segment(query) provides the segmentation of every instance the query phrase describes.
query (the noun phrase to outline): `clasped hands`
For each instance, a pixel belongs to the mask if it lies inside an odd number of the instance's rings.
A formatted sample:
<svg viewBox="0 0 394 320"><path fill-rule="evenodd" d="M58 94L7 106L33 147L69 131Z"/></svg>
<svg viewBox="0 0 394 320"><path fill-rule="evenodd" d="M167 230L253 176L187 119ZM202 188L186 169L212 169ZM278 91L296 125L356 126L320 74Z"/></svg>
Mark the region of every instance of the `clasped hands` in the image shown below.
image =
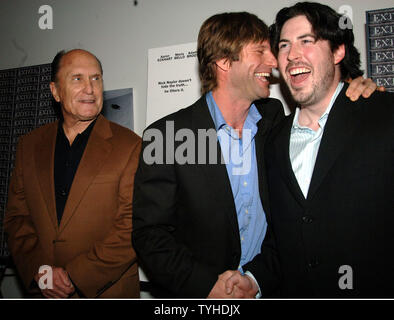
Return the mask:
<svg viewBox="0 0 394 320"><path fill-rule="evenodd" d="M47 274L49 271L42 273L37 273L34 277L34 279L37 283L40 288L42 295L47 298L67 298L72 295L76 291L72 283L66 270L62 268L53 266L51 267L47 266L51 269L49 274ZM45 276L48 279L48 277L51 277L50 282L50 286L48 280L45 282L45 287L40 286L40 278Z"/></svg>
<svg viewBox="0 0 394 320"><path fill-rule="evenodd" d="M254 280L250 277L246 275L242 275L238 270L229 270L219 275L218 279L207 298L228 298L226 299L235 298L255 298L258 291L258 287Z"/></svg>

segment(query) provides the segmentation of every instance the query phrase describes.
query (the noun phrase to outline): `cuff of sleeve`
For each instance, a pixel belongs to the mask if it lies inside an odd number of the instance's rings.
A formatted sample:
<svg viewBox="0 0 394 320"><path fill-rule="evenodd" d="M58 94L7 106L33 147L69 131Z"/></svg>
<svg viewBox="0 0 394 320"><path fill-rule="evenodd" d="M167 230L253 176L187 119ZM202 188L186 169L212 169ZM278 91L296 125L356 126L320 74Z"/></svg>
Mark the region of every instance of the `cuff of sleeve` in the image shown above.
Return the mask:
<svg viewBox="0 0 394 320"><path fill-rule="evenodd" d="M258 288L258 291L255 297L257 299L261 298L262 296L260 287L257 281L253 275L250 271L246 271L245 274L246 275L250 277L256 284Z"/></svg>
<svg viewBox="0 0 394 320"><path fill-rule="evenodd" d="M75 283L70 276L71 275L68 275L69 279L74 287L74 291L75 290L73 294L71 294L71 297L74 293L78 293L76 294L81 298L86 298L86 297L78 287Z"/></svg>

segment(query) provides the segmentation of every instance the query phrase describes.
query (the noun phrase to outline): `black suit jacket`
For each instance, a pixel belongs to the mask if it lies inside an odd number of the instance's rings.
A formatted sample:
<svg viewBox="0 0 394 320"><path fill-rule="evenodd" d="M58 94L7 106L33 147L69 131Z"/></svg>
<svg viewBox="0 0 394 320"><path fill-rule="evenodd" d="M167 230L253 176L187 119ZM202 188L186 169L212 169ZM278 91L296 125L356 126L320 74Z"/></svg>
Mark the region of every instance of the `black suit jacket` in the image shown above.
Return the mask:
<svg viewBox="0 0 394 320"><path fill-rule="evenodd" d="M161 292L155 294L163 296L190 297L206 297L217 280L219 274L229 269L237 269L240 260L241 250L237 216L229 178L224 164L209 164L209 152L204 160L208 164L179 164L175 162L171 164L162 164L147 164L143 154L151 152L151 141L144 141L140 162L136 175L133 205L133 244L150 281L161 287ZM215 129L209 110L204 95L193 105L168 116L151 125L144 133L145 140L150 133L161 132L166 142L166 131L169 142L174 142L175 148L164 148L161 153L174 155L174 151L184 142L174 140L173 133L186 128L194 132L196 159L202 156L198 151L197 133L199 129ZM274 99L254 102L262 116L255 139L259 175L264 173L263 157L264 140L274 124L283 118L283 108L280 102ZM221 150L215 134L214 147L218 154L218 159L221 160ZM260 180L260 192L264 188ZM173 130L168 123L173 123Z"/></svg>
<svg viewBox="0 0 394 320"><path fill-rule="evenodd" d="M346 84L332 108L327 121L317 157L307 198L303 196L292 169L289 154L289 145L290 133L294 115L289 116L277 126L267 142L266 153L270 207L268 214L268 232L262 247L262 254L256 257L246 268L254 274L260 284L263 296L278 285L284 297L373 297L394 296L393 265L394 243L393 239L394 191L394 94L375 92L369 100L361 98L353 103L345 96ZM340 289L345 286L352 289Z"/></svg>

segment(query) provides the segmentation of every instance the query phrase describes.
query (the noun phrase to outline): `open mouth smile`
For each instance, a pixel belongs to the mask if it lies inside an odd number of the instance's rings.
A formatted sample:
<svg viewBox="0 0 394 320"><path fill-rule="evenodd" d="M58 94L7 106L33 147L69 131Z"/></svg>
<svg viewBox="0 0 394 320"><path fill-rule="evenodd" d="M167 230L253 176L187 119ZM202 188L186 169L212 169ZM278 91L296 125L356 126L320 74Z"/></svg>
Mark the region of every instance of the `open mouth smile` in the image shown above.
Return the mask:
<svg viewBox="0 0 394 320"><path fill-rule="evenodd" d="M267 77L268 79L271 75L270 73L262 72L258 72L260 73L256 73L253 75L257 78L258 78L263 81L268 81Z"/></svg>
<svg viewBox="0 0 394 320"><path fill-rule="evenodd" d="M296 85L307 79L311 73L311 70L307 68L303 67L294 67L296 68L291 68L289 71L289 73L291 77L291 82Z"/></svg>

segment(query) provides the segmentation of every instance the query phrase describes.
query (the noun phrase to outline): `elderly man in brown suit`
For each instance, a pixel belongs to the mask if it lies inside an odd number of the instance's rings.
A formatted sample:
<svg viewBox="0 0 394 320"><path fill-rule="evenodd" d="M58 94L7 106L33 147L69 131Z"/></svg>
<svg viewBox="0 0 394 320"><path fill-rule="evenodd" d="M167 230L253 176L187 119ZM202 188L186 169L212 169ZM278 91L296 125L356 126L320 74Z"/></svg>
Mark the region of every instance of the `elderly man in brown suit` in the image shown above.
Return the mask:
<svg viewBox="0 0 394 320"><path fill-rule="evenodd" d="M11 179L8 203L4 224L8 237L9 248L22 280L30 293L37 292L48 298L84 297L123 298L139 297L139 280L135 253L131 245L132 203L133 183L141 146L141 139L131 131L107 120L100 114L103 104L103 84L101 63L95 56L85 50L73 50L66 53L62 51L55 58L52 64L52 80L50 87L55 100L61 104L62 120L40 127L20 139L18 146L14 171ZM39 280L52 275L50 282ZM44 272L39 272L40 266L47 266Z"/></svg>

